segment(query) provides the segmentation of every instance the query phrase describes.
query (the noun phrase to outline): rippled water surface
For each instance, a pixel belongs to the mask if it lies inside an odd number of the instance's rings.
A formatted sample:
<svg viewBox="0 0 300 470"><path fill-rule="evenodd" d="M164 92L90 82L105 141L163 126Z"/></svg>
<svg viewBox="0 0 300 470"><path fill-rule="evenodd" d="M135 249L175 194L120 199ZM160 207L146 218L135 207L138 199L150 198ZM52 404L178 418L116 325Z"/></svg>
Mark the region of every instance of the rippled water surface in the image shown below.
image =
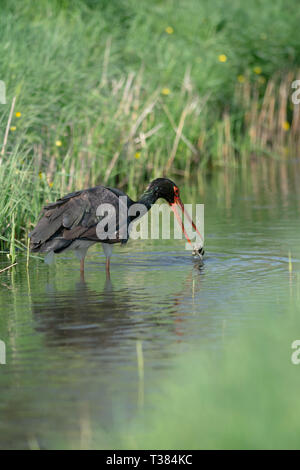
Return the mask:
<svg viewBox="0 0 300 470"><path fill-rule="evenodd" d="M0 283L0 338L7 344L7 365L0 365L0 446L7 448L48 448L61 436L81 435L83 440L88 432L86 425L91 417L105 430L120 420L130 419L143 399L147 407L147 398L172 367L174 359L196 346L202 348L217 348L224 336L233 335L260 322L261 312L267 305L273 315L281 315L284 309L283 298L289 288L297 295L300 262L299 243L300 197L297 182L288 183L279 172L272 185L251 175L244 181L220 175L220 180L196 184L190 197L187 187L183 190L184 202L205 202L206 255L204 265L199 266L185 249L183 241L130 241L127 246L115 248L111 269L111 281L106 280L102 248L92 248L87 259L85 281L80 280L78 262L72 254L62 255L51 268L38 259L32 259L27 272L26 261L20 256L17 267L1 274ZM138 354L143 350L145 382L141 391L138 373ZM5 267L9 261L3 256L0 267Z"/></svg>

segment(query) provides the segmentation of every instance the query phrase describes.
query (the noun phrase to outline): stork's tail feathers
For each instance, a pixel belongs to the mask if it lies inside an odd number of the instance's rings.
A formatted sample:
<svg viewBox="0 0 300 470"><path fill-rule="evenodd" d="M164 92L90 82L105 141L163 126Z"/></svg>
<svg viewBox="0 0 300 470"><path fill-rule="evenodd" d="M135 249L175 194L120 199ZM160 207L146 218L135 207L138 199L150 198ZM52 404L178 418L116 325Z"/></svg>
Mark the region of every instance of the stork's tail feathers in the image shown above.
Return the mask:
<svg viewBox="0 0 300 470"><path fill-rule="evenodd" d="M59 253L65 249L71 244L73 240L67 240L61 237L54 238L43 242L34 238L29 233L29 237L31 237L30 245L30 250L31 252L35 252L48 253L52 251L55 253Z"/></svg>

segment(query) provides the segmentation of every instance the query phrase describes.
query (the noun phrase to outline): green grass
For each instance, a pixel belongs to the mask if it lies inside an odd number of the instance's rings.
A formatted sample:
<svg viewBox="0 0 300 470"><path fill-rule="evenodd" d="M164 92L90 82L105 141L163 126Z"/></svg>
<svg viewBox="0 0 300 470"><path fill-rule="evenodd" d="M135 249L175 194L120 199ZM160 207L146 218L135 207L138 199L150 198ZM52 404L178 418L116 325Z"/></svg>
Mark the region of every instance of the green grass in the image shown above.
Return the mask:
<svg viewBox="0 0 300 470"><path fill-rule="evenodd" d="M293 125L293 111L289 105L289 96L283 97L277 91L281 80L287 90L300 62L299 8L296 1L287 3L282 0L263 1L253 0L246 5L239 0L229 2L188 0L174 1L56 1L3 0L1 4L0 29L0 79L6 83L8 105L0 105L0 142L3 141L11 100L16 95L16 104L10 131L0 171L1 198L0 205L1 218L0 224L3 246L10 245L13 224L16 239L24 243L28 229L35 222L42 204L72 190L103 182L130 189L133 198L150 178L166 173L174 178L189 181L197 172L210 171L226 166L234 167L246 162L251 152L280 154L285 147L291 147L298 135L296 130L282 131L285 120ZM268 81L276 83L271 97L278 101L275 111L266 113L275 117L276 123L269 126L269 133L265 135L265 118L259 123L259 111L253 112L255 106L259 107ZM220 62L220 56L226 56L226 62ZM249 91L250 101L244 99Z"/></svg>

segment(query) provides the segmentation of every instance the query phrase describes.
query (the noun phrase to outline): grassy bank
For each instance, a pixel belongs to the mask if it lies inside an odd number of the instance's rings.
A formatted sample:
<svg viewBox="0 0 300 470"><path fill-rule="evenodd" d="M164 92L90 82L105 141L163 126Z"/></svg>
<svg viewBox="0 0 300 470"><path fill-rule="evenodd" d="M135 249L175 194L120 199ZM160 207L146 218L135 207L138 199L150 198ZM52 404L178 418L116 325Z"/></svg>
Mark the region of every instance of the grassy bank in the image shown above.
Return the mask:
<svg viewBox="0 0 300 470"><path fill-rule="evenodd" d="M3 0L1 4L0 25L0 79L6 83L7 105L0 105L0 143L4 141L6 128L8 132L6 145L2 149L0 172L1 198L1 239L5 248L10 245L13 232L19 247L26 243L25 235L36 218L43 203L69 191L102 182L130 189L133 198L150 178L164 174L189 181L199 173L225 167L247 166L251 156L287 158L299 144L299 107L290 106L291 83L297 76L297 68L300 64L299 9L296 0L287 4L282 0L270 1L251 1L246 8L240 0L230 2L185 0L180 2L170 1L31 1ZM7 127L13 97L17 97L10 122Z"/></svg>

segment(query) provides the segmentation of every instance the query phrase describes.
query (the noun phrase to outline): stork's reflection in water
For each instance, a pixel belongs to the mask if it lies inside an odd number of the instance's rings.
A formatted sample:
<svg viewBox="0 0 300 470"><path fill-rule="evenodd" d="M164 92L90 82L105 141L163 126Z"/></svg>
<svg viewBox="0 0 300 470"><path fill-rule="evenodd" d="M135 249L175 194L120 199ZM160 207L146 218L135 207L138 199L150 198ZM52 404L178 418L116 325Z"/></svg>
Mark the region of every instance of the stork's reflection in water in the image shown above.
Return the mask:
<svg viewBox="0 0 300 470"><path fill-rule="evenodd" d="M135 412L153 391L152 382L165 374L164 366L176 357L176 353L187 332L188 318L185 314L186 292L190 287L193 273L189 272L188 277L183 284L170 289L168 294L163 294L160 302L153 302L153 291L149 287L150 282L155 282L151 276L138 285L134 271L118 280L112 280L89 276L89 280L66 278L66 285L61 284L64 280L60 275L53 278L53 282L46 282L41 291L32 295L30 300L34 330L38 333L38 340L44 344L43 354L35 365L36 369L30 380L36 380L38 393L36 399L46 410L46 417L35 434L40 446L49 445L44 439L44 424L48 428L50 419L52 429L63 429L71 443L75 434L80 437L83 429L93 428L110 429L112 423L122 415L125 421L132 418ZM144 380L140 378L138 364L138 345L141 346L145 369ZM43 373L41 374L39 364L43 364ZM47 404L51 402L51 412ZM85 447L91 446L89 440Z"/></svg>
<svg viewBox="0 0 300 470"><path fill-rule="evenodd" d="M134 321L130 315L131 309L130 295L127 289L118 291L116 296L111 280L107 278L101 292L90 289L88 285L81 277L72 290L59 291L51 284L46 285L46 291L42 303L36 302L31 305L35 321L35 327L37 331L46 333L46 339L49 344L53 342L57 345L75 345L87 348L100 346L101 349L112 346L120 341L134 325Z"/></svg>
<svg viewBox="0 0 300 470"><path fill-rule="evenodd" d="M171 342L178 341L178 336L184 335L184 328L179 328L180 323L185 323L184 305L186 302L185 295L192 281L191 272L179 291L171 292L157 305L153 304L151 294L146 286L132 286L133 279L127 278L127 282L120 283L110 280L107 276L101 288L92 288L82 277L74 284L74 288L64 289L54 284L46 284L44 295L33 298L31 304L36 331L44 333L46 343L55 346L69 346L76 345L81 348L90 349L93 355L110 348L118 347L118 355L125 342L128 349L134 340L151 341L158 354L164 354L165 346ZM135 344L130 347L135 350Z"/></svg>

